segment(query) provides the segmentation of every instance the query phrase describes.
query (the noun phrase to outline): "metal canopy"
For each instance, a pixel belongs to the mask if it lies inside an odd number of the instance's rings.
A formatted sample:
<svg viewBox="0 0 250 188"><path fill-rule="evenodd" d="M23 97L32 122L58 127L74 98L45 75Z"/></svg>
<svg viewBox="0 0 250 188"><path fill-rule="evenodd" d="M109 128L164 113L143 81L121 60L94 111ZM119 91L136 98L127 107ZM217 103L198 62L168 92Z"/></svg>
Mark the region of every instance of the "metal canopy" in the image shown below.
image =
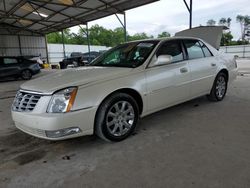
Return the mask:
<svg viewBox="0 0 250 188"><path fill-rule="evenodd" d="M64 29L74 26L82 24L86 24L91 21L99 19L110 15L117 14L124 14L126 10L134 8L154 2L159 0L0 0L0 34L13 34L18 35L23 34L44 35L53 32L61 31Z"/></svg>

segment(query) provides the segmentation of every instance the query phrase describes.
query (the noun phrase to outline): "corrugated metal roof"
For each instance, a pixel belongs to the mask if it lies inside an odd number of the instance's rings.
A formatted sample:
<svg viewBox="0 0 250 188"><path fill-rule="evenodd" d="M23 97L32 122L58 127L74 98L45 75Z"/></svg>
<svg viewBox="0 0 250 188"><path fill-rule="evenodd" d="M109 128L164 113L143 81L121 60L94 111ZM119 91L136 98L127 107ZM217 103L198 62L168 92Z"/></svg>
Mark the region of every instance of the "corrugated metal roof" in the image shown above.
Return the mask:
<svg viewBox="0 0 250 188"><path fill-rule="evenodd" d="M159 0L2 0L0 3L0 34L5 32L9 33L20 34L20 32L38 34L45 34L57 31L77 25L82 24L117 13L124 13L124 11L144 5L158 1Z"/></svg>

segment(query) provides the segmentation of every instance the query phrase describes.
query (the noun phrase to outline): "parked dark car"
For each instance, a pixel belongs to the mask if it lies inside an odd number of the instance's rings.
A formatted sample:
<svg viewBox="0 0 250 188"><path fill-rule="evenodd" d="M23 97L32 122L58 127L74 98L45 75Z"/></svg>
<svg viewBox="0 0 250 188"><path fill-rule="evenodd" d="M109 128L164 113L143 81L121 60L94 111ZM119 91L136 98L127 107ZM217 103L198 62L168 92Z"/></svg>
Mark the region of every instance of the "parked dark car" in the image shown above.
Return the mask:
<svg viewBox="0 0 250 188"><path fill-rule="evenodd" d="M21 77L22 79L27 80L31 79L33 75L34 75L40 72L40 68L39 63L38 63L35 61L28 60L22 57L0 57L0 78L12 77L17 78Z"/></svg>
<svg viewBox="0 0 250 188"><path fill-rule="evenodd" d="M102 54L99 52L98 52L93 51L89 53L87 52L88 53L75 52L71 53L70 57L63 59L63 61L59 62L60 64L61 69L66 69L68 65L73 65L74 67L83 66L89 64L91 62L100 55Z"/></svg>

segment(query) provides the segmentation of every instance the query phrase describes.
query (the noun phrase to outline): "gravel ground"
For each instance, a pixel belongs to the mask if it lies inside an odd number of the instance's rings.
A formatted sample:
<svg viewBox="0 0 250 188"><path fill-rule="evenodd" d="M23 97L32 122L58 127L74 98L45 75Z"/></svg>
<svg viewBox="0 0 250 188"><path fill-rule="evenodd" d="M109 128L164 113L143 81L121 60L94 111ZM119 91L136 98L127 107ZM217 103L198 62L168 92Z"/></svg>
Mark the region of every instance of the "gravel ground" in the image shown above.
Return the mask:
<svg viewBox="0 0 250 188"><path fill-rule="evenodd" d="M142 119L135 134L125 141L117 143L107 143L93 136L84 137L58 142L47 141L35 138L23 133L15 128L10 116L10 107L17 89L22 81L0 82L0 160L0 187L121 187L141 187L204 188L208 187L215 188L245 188L250 187L250 97L250 75L243 71L236 81L230 86L227 96L224 101L218 103L208 102L206 97L201 97L148 116ZM42 75L50 73L46 70ZM239 67L243 63L239 62Z"/></svg>

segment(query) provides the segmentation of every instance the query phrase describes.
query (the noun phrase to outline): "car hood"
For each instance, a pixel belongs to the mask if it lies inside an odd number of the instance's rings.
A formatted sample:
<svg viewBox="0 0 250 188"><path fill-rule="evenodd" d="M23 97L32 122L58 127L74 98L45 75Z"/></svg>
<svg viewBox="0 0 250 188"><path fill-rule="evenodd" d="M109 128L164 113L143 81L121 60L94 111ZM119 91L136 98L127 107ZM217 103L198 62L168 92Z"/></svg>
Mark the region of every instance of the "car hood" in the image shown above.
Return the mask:
<svg viewBox="0 0 250 188"><path fill-rule="evenodd" d="M78 86L85 85L93 83L101 82L107 80L113 79L119 77L129 74L133 69L131 68L106 67L97 67L91 66L89 67L84 67L73 69L69 69L61 71L61 70L51 74L44 76L38 78L27 82L21 85L21 89L26 90L52 94L54 92L61 89L72 86Z"/></svg>

